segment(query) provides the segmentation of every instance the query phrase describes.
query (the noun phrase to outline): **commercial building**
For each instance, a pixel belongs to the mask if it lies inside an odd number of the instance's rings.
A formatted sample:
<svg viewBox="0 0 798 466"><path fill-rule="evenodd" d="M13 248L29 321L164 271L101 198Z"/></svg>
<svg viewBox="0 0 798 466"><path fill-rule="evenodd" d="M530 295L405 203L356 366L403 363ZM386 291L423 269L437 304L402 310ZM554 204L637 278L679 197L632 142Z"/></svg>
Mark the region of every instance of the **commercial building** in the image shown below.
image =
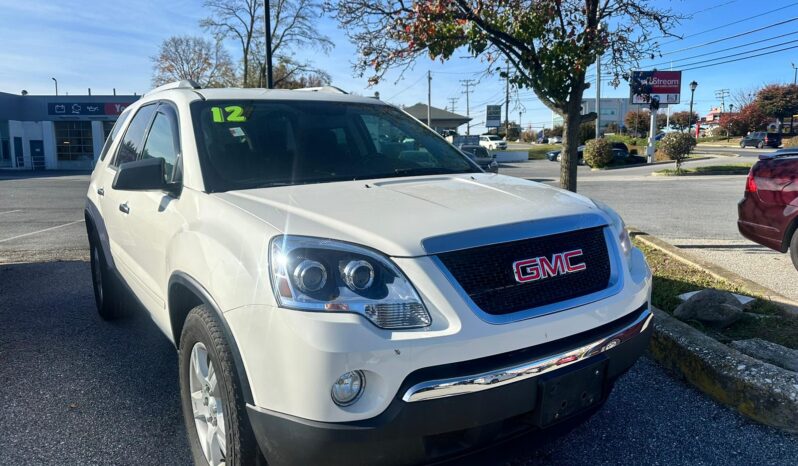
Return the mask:
<svg viewBox="0 0 798 466"><path fill-rule="evenodd" d="M631 104L630 100L627 96L626 98L604 98L600 99L600 110L601 114L600 121L601 133L606 132L607 126L611 123L615 123L619 129L625 126L624 119L627 113L631 110L637 110L637 105ZM596 111L596 98L583 98L582 109L582 114L585 114ZM563 124L563 118L554 112L552 114L552 127Z"/></svg>
<svg viewBox="0 0 798 466"><path fill-rule="evenodd" d="M139 96L101 96L97 95L71 96L49 96L17 95L0 92L0 167L37 170L46 169L91 169L98 158L105 140L118 116L128 105L137 100Z"/></svg>
<svg viewBox="0 0 798 466"><path fill-rule="evenodd" d="M472 120L472 118L454 113L446 110L434 107L429 107L430 111L431 128L439 132L447 130L456 131L458 127L467 123ZM403 108L404 111L425 124L427 121L427 104L418 103L417 104Z"/></svg>

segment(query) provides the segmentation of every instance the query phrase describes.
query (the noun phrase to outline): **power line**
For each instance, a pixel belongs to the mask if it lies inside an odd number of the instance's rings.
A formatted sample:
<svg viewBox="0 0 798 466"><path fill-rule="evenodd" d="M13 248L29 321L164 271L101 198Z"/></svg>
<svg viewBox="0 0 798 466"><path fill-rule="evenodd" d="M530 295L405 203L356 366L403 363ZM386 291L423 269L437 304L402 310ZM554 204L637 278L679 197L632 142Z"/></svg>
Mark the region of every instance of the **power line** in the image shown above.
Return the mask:
<svg viewBox="0 0 798 466"><path fill-rule="evenodd" d="M788 47L771 51L748 57L743 57L739 58L716 63L688 68L683 68L682 71L686 71L699 69L731 63L750 59L768 55L784 51L793 49L798 48L798 44L794 46Z"/></svg>
<svg viewBox="0 0 798 466"><path fill-rule="evenodd" d="M791 40L793 41L789 41L757 49L751 50L714 58L707 60L700 61L688 63L680 65L686 67L703 64L708 61L710 62L734 57L748 54L758 52L776 47L792 44L796 44L796 40Z"/></svg>
<svg viewBox="0 0 798 466"><path fill-rule="evenodd" d="M420 75L419 78L405 88L401 90L393 95L384 100L389 101L400 95L408 90L420 82L424 77L424 75Z"/></svg>
<svg viewBox="0 0 798 466"><path fill-rule="evenodd" d="M726 48L727 49L710 52L672 60L666 62L662 62L650 65L646 67L654 67L672 64L672 63L679 62L714 54L720 53L753 45L792 35L798 34L798 31L793 31L791 32L768 38L748 43ZM773 47L787 44L788 42L777 44L770 47ZM752 50L751 52L757 50Z"/></svg>
<svg viewBox="0 0 798 466"><path fill-rule="evenodd" d="M779 7L770 11L764 12L725 24L701 31L684 36L680 38L665 42L659 45L665 45L671 43L678 42L687 38L698 36L703 34L721 29L726 27L762 17L768 14L776 12L793 6L798 5L798 1L790 4ZM709 9L702 10L696 13L703 12L713 8L707 8Z"/></svg>
<svg viewBox="0 0 798 466"><path fill-rule="evenodd" d="M740 37L764 30L792 22L798 20L798 17L794 17L782 21L758 28L722 38L696 45L659 54L661 56L670 55L676 53L697 48L703 47L728 40Z"/></svg>

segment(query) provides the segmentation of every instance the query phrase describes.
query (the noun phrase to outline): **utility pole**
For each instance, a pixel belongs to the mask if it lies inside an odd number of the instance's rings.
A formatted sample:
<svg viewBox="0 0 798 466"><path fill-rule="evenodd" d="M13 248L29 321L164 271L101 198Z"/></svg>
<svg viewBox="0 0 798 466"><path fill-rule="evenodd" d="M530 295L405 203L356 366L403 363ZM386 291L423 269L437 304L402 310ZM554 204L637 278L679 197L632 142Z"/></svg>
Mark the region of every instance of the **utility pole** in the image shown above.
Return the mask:
<svg viewBox="0 0 798 466"><path fill-rule="evenodd" d="M600 136L601 111L600 110L601 88L601 54L598 54L596 60L596 86L595 109L597 116L595 126L595 137L597 140Z"/></svg>
<svg viewBox="0 0 798 466"><path fill-rule="evenodd" d="M506 78L506 85L505 106L505 139L507 139L509 132L509 61L507 62L506 73L507 73Z"/></svg>
<svg viewBox="0 0 798 466"><path fill-rule="evenodd" d="M428 127L432 128L431 125L431 83L432 79L431 70L428 70L428 92L427 119L427 123Z"/></svg>
<svg viewBox="0 0 798 466"><path fill-rule="evenodd" d="M721 101L721 115L725 110L725 98L730 96L730 92L729 89L721 89L715 91L715 97Z"/></svg>
<svg viewBox="0 0 798 466"><path fill-rule="evenodd" d="M58 82L56 78L52 77L51 78L55 84L55 95L58 96Z"/></svg>
<svg viewBox="0 0 798 466"><path fill-rule="evenodd" d="M474 81L470 79L466 79L464 80L460 80L460 83L465 87L465 91L463 91L466 97L466 116L470 119L470 100L469 98L472 91L471 86ZM467 124L466 134L470 136L470 120Z"/></svg>
<svg viewBox="0 0 798 466"><path fill-rule="evenodd" d="M447 99L451 105L451 112L455 112L455 105L459 98L455 97L451 97Z"/></svg>
<svg viewBox="0 0 798 466"><path fill-rule="evenodd" d="M266 89L273 89L272 49L272 44L270 20L270 0L264 0L264 24L265 44L266 52L265 79Z"/></svg>

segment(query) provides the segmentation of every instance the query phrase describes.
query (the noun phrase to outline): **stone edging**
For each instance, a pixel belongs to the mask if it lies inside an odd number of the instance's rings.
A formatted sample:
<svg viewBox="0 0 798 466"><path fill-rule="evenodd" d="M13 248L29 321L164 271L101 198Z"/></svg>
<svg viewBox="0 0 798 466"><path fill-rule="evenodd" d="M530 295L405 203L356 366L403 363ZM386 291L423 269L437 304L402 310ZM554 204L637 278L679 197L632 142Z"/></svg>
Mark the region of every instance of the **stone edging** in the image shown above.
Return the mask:
<svg viewBox="0 0 798 466"><path fill-rule="evenodd" d="M654 329L650 345L650 351L655 360L671 372L681 377L717 401L732 407L744 415L758 422L790 432L798 433L798 374L752 358L703 334L699 331L658 309L654 308Z"/></svg>
<svg viewBox="0 0 798 466"><path fill-rule="evenodd" d="M657 249L682 262L699 269L718 279L728 282L740 288L746 292L769 300L777 304L785 315L798 316L798 303L795 302L771 289L752 281L703 259L694 256L654 236L634 228L628 228L630 235L649 246Z"/></svg>

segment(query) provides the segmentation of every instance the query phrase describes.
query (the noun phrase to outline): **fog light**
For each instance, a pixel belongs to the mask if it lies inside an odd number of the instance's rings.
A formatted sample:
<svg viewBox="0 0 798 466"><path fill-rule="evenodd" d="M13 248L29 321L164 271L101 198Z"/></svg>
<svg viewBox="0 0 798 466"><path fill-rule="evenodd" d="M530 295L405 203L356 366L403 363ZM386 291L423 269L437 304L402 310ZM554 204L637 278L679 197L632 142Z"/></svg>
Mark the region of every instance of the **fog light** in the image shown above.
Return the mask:
<svg viewBox="0 0 798 466"><path fill-rule="evenodd" d="M335 403L340 406L347 406L353 404L360 396L365 386L365 377L361 370L346 372L339 377L337 381L333 384L331 392L332 398Z"/></svg>

